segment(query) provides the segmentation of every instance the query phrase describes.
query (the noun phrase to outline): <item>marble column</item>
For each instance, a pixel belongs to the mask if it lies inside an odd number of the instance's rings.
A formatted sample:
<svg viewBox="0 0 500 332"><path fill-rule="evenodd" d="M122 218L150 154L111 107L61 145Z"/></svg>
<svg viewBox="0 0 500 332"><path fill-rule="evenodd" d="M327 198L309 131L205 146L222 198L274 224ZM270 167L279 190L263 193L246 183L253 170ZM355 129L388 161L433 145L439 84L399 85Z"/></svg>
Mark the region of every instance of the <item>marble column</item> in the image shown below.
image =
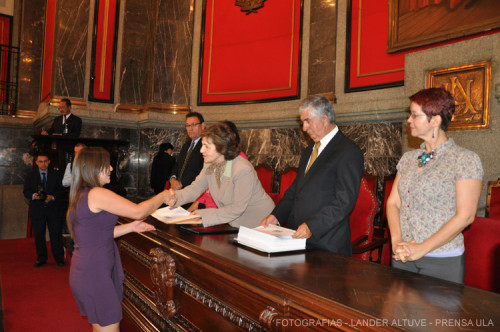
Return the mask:
<svg viewBox="0 0 500 332"><path fill-rule="evenodd" d="M155 37L155 50L153 96L152 102L155 103L177 105L187 105L189 98L189 92L191 68L193 29L194 0L160 0Z"/></svg>
<svg viewBox="0 0 500 332"><path fill-rule="evenodd" d="M148 56L151 52L151 46L147 46L149 41L148 36L151 34L149 25L150 17L146 4L157 1L127 0L124 9L122 46L120 76L120 104L126 104L141 105L146 103L144 92L146 85L146 78L152 70L148 70L146 65Z"/></svg>
<svg viewBox="0 0 500 332"><path fill-rule="evenodd" d="M336 36L336 23L337 19L336 4L336 0L328 1L311 1L310 43L309 48L308 81L308 94L326 93L335 91L335 68Z"/></svg>
<svg viewBox="0 0 500 332"><path fill-rule="evenodd" d="M193 22L193 0L186 1L180 0L150 0L145 2L141 0L128 0L126 4L124 22L124 35L122 51L121 81L120 90L121 104L133 104L138 105L151 104L188 105L190 80Z"/></svg>

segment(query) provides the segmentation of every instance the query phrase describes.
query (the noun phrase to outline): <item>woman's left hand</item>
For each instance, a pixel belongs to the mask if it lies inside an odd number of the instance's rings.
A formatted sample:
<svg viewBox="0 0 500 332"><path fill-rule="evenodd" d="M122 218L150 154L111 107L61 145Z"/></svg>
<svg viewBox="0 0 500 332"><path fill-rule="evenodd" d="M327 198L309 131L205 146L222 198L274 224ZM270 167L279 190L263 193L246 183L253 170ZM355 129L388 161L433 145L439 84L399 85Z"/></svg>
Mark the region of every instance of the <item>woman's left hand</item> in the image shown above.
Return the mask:
<svg viewBox="0 0 500 332"><path fill-rule="evenodd" d="M155 228L154 226L144 222L144 220L147 218L142 218L144 219L136 220L130 223L132 228L132 231L135 232L139 233L148 231L152 231L156 229Z"/></svg>

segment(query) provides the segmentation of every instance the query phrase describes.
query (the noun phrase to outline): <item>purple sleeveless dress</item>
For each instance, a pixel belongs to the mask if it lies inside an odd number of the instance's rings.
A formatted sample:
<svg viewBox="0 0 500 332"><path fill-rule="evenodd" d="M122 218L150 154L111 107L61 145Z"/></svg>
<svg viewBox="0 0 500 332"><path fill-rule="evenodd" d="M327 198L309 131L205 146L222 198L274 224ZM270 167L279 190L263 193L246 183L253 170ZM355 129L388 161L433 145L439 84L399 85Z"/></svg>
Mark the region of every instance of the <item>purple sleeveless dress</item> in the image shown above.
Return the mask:
<svg viewBox="0 0 500 332"><path fill-rule="evenodd" d="M88 195L90 188L84 188L74 211L71 216L72 220L75 244L71 263L70 276L70 286L81 315L87 316L90 324L96 323L105 326L119 322L122 318L121 300L123 299L123 286L124 274L118 249L113 237L113 233L118 217L105 211L94 213L88 208Z"/></svg>

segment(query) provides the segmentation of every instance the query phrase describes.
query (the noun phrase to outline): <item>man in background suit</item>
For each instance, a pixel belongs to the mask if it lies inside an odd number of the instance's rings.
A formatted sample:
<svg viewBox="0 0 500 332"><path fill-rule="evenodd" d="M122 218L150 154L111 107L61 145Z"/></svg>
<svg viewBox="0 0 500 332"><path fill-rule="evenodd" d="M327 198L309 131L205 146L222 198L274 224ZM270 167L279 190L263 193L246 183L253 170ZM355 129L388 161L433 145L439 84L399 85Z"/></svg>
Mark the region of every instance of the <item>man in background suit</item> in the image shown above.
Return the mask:
<svg viewBox="0 0 500 332"><path fill-rule="evenodd" d="M291 229L296 229L293 238L307 238L307 246L321 249L349 256L352 254L350 236L349 216L356 202L359 191L363 168L363 155L359 147L339 130L335 123L335 115L332 105L325 97L318 95L307 97L300 105L299 112L303 129L315 143L307 147L301 155L297 176L293 183L270 215L262 220L261 225L277 224L281 223Z"/></svg>
<svg viewBox="0 0 500 332"><path fill-rule="evenodd" d="M179 190L191 184L202 169L204 161L200 151L202 143L201 142L201 134L205 127L204 117L199 113L195 112L191 112L186 115L186 131L189 139L182 147L176 163L172 171L170 182L172 189Z"/></svg>
<svg viewBox="0 0 500 332"><path fill-rule="evenodd" d="M59 110L61 115L55 118L53 122L52 126L47 132L42 130L42 135L50 134L53 135L59 135L73 137L79 137L81 132L82 122L81 118L71 113L71 101L66 98L60 100L59 106Z"/></svg>
<svg viewBox="0 0 500 332"><path fill-rule="evenodd" d="M36 158L36 164L38 168L32 171L26 178L23 192L25 197L30 201L29 208L29 215L32 220L32 224L35 241L37 257L34 267L39 267L45 264L48 257L45 236L46 227L48 228L51 244L52 253L58 266L64 266L64 254L62 242L61 207L61 197L63 192L62 181L60 176L57 171L49 169L50 161L48 155L44 153L39 153Z"/></svg>
<svg viewBox="0 0 500 332"><path fill-rule="evenodd" d="M158 152L153 159L150 178L150 185L156 195L162 192L165 188L165 184L169 179L176 161L175 157L172 156L174 146L169 142L160 144Z"/></svg>

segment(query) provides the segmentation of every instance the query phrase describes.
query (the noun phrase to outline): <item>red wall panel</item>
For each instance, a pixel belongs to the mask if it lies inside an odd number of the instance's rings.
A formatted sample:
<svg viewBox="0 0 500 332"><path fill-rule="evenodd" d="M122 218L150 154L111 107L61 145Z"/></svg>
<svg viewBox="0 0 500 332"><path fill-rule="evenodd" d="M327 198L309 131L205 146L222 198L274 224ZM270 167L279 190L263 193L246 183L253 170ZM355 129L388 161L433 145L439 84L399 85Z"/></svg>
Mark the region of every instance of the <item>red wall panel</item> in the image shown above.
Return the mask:
<svg viewBox="0 0 500 332"><path fill-rule="evenodd" d="M404 58L405 52L390 54L386 53L388 30L388 0L352 0L350 33L351 37L347 44L350 45L348 80L348 86L346 83L346 88L357 88L365 86L370 86L388 84L404 80Z"/></svg>
<svg viewBox="0 0 500 332"><path fill-rule="evenodd" d="M207 0L205 4L201 67L201 79L199 93L199 103L206 103L235 102L281 98L297 98L299 89L300 45L301 25L301 0L279 1L265 1L263 7L258 9L256 13L245 14L233 1L223 1Z"/></svg>
<svg viewBox="0 0 500 332"><path fill-rule="evenodd" d="M42 80L41 95L41 101L44 102L50 99L51 88L52 68L53 55L54 35L55 28L56 6L56 0L47 0L46 15L45 28L43 58Z"/></svg>
<svg viewBox="0 0 500 332"><path fill-rule="evenodd" d="M0 62L0 80L3 82L7 82L8 78L9 68L9 57L8 46L10 46L10 37L11 17L9 16L0 15L0 44L6 46L2 46L2 50ZM8 97L8 91L6 85L2 84L0 87L0 102L6 102Z"/></svg>
<svg viewBox="0 0 500 332"><path fill-rule="evenodd" d="M114 84L113 76L114 74L114 63L115 35L117 8L117 0L100 0L96 9L98 10L97 21L97 28L94 43L95 52L93 62L94 63L92 97L93 100L111 101Z"/></svg>

